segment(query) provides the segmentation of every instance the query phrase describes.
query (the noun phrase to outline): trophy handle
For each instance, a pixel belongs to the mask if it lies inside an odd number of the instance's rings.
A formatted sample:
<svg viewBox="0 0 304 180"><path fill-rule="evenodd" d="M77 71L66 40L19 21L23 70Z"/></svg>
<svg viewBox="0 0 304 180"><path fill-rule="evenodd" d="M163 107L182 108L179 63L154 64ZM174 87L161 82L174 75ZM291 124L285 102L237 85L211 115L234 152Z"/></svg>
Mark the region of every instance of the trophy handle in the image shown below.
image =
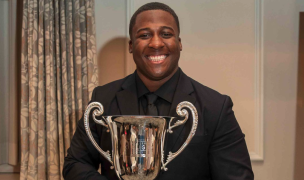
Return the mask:
<svg viewBox="0 0 304 180"><path fill-rule="evenodd" d="M94 110L92 115L95 122L95 123L99 124L108 128L108 126L103 120L99 120L94 116L100 116L103 114L104 110L104 109L101 103L97 102L93 102L88 105L84 114L84 126L87 134L90 140L96 149L100 152L102 156L108 160L112 165L113 168L113 163L110 152L108 151L103 151L96 142L92 135L89 124L89 114L92 108L99 108ZM107 123L109 124L109 119L106 119Z"/></svg>
<svg viewBox="0 0 304 180"><path fill-rule="evenodd" d="M173 133L172 129L185 123L188 119L189 115L187 110L182 108L189 108L191 112L193 120L192 123L192 127L190 132L186 140L179 150L177 152L173 153L170 151L168 156L167 159L166 163L164 163L164 154L162 150L162 170L166 171L168 170L167 165L170 162L184 150L191 140L195 134L197 128L198 118L197 110L193 104L187 101L182 101L184 102L179 103L176 109L177 114L182 117L186 117L185 118L184 120L177 120L172 126L171 124L173 119L172 118L169 122L169 127L167 130L168 133Z"/></svg>

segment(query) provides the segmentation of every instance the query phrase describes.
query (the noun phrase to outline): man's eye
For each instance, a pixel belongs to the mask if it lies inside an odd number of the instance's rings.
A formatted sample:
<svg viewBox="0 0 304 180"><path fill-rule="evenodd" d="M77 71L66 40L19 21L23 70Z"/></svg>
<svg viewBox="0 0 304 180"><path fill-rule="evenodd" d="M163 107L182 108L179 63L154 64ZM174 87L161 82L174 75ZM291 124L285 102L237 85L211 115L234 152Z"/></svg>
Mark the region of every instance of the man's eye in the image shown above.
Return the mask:
<svg viewBox="0 0 304 180"><path fill-rule="evenodd" d="M143 34L138 37L142 38L148 38L149 36L149 34Z"/></svg>
<svg viewBox="0 0 304 180"><path fill-rule="evenodd" d="M170 33L164 33L161 35L165 38L168 38L172 36L172 34Z"/></svg>

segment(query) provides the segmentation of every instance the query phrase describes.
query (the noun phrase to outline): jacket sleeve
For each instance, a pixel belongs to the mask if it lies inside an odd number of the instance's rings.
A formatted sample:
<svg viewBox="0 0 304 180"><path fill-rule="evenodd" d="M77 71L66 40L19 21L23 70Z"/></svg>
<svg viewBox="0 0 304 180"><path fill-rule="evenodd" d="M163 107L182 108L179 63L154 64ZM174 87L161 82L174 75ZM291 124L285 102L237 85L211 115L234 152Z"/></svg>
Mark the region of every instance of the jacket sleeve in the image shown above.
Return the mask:
<svg viewBox="0 0 304 180"><path fill-rule="evenodd" d="M251 162L245 140L245 136L242 132L233 112L232 108L233 104L231 99L227 96L223 105L222 109L215 132L210 146L209 155L209 161L213 180L254 180L254 175L251 166Z"/></svg>
<svg viewBox="0 0 304 180"><path fill-rule="evenodd" d="M70 147L67 151L67 155L64 160L63 175L65 180L106 180L107 178L103 176L97 171L100 163L99 160L99 152L95 148L89 139L85 130L83 117L77 122L77 128L71 142ZM99 142L99 138L97 134L96 128L96 124L95 124L90 115L90 126L92 134L96 142ZM91 102L94 101L95 89L92 94L92 98Z"/></svg>

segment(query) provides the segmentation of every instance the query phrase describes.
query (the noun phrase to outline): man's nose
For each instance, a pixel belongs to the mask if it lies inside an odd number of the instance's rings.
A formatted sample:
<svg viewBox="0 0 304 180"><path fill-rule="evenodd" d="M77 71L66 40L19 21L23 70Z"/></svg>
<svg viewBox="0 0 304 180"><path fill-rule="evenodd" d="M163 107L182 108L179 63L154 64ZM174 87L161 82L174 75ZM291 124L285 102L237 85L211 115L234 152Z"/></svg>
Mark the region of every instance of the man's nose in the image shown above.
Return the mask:
<svg viewBox="0 0 304 180"><path fill-rule="evenodd" d="M150 40L149 47L155 49L159 49L163 47L164 47L164 43L162 38L157 35L154 35Z"/></svg>

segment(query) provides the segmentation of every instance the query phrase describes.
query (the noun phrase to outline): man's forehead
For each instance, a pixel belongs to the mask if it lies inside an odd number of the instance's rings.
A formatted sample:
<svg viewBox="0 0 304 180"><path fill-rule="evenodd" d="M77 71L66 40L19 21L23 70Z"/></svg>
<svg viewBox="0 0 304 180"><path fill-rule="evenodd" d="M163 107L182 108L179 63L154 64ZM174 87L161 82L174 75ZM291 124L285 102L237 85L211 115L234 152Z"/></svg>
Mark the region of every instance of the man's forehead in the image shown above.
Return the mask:
<svg viewBox="0 0 304 180"><path fill-rule="evenodd" d="M141 28L151 23L158 24L161 26L166 26L170 27L175 28L177 29L177 25L173 16L168 12L161 10L146 10L148 11L144 11L137 15L134 27L132 28Z"/></svg>

